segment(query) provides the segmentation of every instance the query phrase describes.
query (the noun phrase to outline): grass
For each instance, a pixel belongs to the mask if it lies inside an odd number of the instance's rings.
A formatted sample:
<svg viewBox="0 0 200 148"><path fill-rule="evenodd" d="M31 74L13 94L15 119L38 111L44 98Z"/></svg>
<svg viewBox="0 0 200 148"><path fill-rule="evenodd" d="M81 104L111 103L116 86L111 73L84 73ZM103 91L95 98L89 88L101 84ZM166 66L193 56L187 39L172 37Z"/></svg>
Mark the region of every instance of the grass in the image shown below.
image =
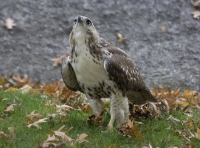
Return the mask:
<svg viewBox="0 0 200 148"><path fill-rule="evenodd" d="M147 119L141 118L138 120L144 123L144 124L138 126L139 133L143 136L142 140L131 138L124 137L115 129L109 133L101 133L105 129L102 127L98 127L93 125L89 125L85 122L90 114L78 111L70 111L66 117L66 121L63 122L56 120L53 126L50 122L40 123L41 129L38 129L34 127L30 128L26 127L28 121L26 118L26 113L29 114L34 110L38 113L38 112L45 117L46 117L48 113L55 113L56 111L55 107L44 107L44 105L51 98L47 98L40 94L31 94L33 93L22 94L19 92L8 92L2 91L0 94L0 98L7 98L7 100L1 101L0 104L0 131L3 131L10 136L11 136L10 132L8 131L8 127L14 127L16 135L16 139L4 139L0 137L0 147L19 148L27 147L32 148L41 145L47 139L47 135L51 133L56 130L63 125L65 125L65 130L70 127L74 128L65 134L74 139L77 139L77 134L85 133L89 136L85 139L90 143L85 142L80 144L77 144L76 147L81 148L85 147L98 148L107 148L114 143L114 148L137 148L151 144L152 147L158 147L163 148L173 146L181 147L181 145L190 145L199 146L200 141L195 138L191 138L191 141L186 140L186 139L175 131L181 131L185 132L190 131L195 134L197 126L200 128L200 110L193 108L193 120L195 124L191 126L185 126L180 122L176 122L174 123L169 120L165 120L170 116L165 112L160 119L156 118L152 119ZM8 116L4 119L1 118L5 115L4 110L10 102L12 102L15 100L18 104L22 103L18 107L16 106L14 111L8 114ZM182 121L187 119L189 117L180 111L174 111L170 113L176 118ZM109 114L105 113L104 116L104 122L107 124L109 120ZM66 143L65 147L70 147Z"/></svg>

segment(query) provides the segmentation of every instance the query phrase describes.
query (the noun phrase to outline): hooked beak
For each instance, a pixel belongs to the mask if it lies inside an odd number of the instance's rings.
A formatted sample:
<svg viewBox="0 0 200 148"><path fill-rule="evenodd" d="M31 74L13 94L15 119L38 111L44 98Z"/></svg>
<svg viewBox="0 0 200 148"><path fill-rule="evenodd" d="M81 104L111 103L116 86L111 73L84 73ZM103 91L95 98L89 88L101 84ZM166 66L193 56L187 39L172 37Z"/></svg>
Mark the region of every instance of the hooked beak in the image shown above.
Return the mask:
<svg viewBox="0 0 200 148"><path fill-rule="evenodd" d="M84 19L80 16L78 16L78 19L77 19L80 24L83 20L81 19Z"/></svg>

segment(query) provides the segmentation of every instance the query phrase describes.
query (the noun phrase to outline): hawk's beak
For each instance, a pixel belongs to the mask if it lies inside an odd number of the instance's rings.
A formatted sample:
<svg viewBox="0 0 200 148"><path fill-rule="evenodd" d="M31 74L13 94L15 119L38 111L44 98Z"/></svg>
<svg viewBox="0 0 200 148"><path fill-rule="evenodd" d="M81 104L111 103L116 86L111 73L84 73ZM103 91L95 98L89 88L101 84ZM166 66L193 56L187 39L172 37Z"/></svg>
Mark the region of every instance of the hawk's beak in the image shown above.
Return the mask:
<svg viewBox="0 0 200 148"><path fill-rule="evenodd" d="M78 16L78 21L80 24L83 20L81 19L84 19L80 16Z"/></svg>

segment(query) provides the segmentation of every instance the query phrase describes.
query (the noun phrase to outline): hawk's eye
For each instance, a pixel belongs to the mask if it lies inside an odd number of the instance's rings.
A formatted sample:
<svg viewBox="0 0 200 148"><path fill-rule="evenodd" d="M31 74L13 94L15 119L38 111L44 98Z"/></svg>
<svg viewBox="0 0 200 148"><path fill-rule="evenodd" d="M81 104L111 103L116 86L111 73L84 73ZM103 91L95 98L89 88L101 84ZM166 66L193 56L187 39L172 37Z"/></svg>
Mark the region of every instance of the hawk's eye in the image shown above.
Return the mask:
<svg viewBox="0 0 200 148"><path fill-rule="evenodd" d="M75 19L74 22L75 25L77 23L77 19Z"/></svg>
<svg viewBox="0 0 200 148"><path fill-rule="evenodd" d="M86 23L87 25L91 25L93 23L88 19L87 18Z"/></svg>

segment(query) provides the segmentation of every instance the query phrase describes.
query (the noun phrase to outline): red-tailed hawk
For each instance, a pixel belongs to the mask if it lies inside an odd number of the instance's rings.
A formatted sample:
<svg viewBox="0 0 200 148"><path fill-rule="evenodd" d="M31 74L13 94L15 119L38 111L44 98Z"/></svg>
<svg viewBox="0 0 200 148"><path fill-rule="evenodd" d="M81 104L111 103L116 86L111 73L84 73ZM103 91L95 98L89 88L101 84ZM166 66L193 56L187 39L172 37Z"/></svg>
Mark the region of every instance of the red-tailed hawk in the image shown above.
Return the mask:
<svg viewBox="0 0 200 148"><path fill-rule="evenodd" d="M124 51L111 44L99 36L99 34L95 28L91 20L84 16L79 16L74 20L74 24L69 38L71 53L63 63L62 68L62 75L64 82L69 89L76 91L80 91L84 93L87 97L92 108L94 114L98 116L102 110L102 103L101 98L110 98L110 111L111 117L108 126L111 130L115 121L117 126L127 122L129 117L129 110L128 99L134 104L142 104L148 101L152 102L156 102L156 100L151 94L149 90L145 85L142 79L136 69L133 63Z"/></svg>

